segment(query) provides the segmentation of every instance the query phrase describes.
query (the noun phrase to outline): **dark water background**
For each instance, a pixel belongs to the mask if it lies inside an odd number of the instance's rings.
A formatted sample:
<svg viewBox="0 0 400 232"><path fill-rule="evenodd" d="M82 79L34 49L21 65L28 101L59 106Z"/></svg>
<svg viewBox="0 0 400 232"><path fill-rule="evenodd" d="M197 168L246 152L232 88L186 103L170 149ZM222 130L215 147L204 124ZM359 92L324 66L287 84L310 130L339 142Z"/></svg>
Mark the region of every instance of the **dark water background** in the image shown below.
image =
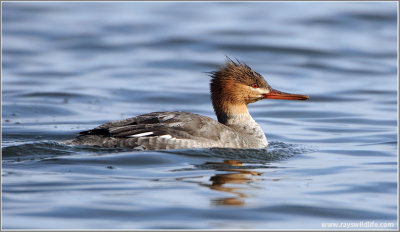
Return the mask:
<svg viewBox="0 0 400 232"><path fill-rule="evenodd" d="M164 2L28 3L2 2L2 9L2 213L2 229L41 229L45 228L82 229L151 229L174 228L201 229L271 229L310 228L323 229L322 223L365 223L369 222L386 223L388 229L397 227L397 2ZM128 150L65 146L56 141L73 138L76 133L105 122L154 111L175 110L188 111L214 117L208 94L209 79L205 73L216 69L224 62L225 55L238 58L262 74L274 88L289 92L308 94L311 98L308 102L268 100L250 105L249 111L264 130L271 144L266 150L203 149L193 150L134 152Z"/></svg>

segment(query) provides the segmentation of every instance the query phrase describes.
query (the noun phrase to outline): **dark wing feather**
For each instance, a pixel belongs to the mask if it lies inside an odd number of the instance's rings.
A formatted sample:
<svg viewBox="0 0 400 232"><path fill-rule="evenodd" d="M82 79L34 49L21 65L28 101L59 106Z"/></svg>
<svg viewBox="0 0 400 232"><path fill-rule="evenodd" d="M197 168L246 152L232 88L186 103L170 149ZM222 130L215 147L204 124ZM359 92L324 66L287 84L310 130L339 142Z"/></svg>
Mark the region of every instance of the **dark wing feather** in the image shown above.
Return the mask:
<svg viewBox="0 0 400 232"><path fill-rule="evenodd" d="M209 141L215 142L221 141L221 136L234 138L238 134L230 128L208 117L196 114L184 112L155 112L117 121L112 121L101 125L91 130L84 131L79 133L78 137L72 140L71 144L96 145L106 147L120 147L135 148L139 146L143 149L156 149L164 149L171 145L166 139L156 139L163 135L168 135L174 139L186 140L189 144L198 141L204 141L205 145ZM219 133L224 130L223 134Z"/></svg>

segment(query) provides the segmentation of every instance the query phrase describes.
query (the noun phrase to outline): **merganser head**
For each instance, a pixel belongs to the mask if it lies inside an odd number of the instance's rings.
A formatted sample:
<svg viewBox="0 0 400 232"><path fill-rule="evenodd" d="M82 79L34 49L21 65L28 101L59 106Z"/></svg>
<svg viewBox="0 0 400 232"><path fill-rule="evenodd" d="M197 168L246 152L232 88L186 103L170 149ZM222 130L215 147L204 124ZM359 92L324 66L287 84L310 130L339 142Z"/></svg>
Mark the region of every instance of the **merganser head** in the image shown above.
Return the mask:
<svg viewBox="0 0 400 232"><path fill-rule="evenodd" d="M212 77L210 84L211 97L214 110L216 112L219 122L224 123L229 115L248 113L247 108L247 104L256 102L263 99L274 99L297 100L306 100L310 98L306 95L292 94L278 91L270 87L270 86L265 80L262 75L254 71L247 65L238 61L235 62L228 58L224 66L223 66L217 71L211 72L210 76Z"/></svg>

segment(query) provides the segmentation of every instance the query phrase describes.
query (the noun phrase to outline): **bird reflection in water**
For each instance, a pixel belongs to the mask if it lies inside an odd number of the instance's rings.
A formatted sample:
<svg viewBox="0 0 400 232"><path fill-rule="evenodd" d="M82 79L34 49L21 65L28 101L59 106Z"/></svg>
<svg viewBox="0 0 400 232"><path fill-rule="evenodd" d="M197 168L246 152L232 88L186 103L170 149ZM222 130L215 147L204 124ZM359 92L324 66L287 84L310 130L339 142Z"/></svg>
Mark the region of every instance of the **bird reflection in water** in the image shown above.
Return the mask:
<svg viewBox="0 0 400 232"><path fill-rule="evenodd" d="M217 199L212 201L214 205L238 205L236 206L244 205L244 199L248 196L240 191L246 189L245 187L232 187L226 185L232 184L237 185L235 184L246 185L250 182L262 180L256 177L259 176L263 173L244 169L241 161L233 160L224 160L224 162L206 162L205 165L210 165L215 166L214 169L218 171L225 171L230 173L217 174L211 177L210 180L212 183L209 187L214 190L226 192L236 194L236 197L230 197Z"/></svg>

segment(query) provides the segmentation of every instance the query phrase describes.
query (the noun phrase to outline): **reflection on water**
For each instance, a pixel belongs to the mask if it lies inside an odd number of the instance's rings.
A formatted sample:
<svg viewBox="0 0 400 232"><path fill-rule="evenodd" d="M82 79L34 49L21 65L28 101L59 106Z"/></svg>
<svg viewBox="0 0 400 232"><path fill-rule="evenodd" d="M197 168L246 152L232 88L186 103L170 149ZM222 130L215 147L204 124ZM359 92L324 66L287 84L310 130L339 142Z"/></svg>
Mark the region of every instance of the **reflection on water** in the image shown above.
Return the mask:
<svg viewBox="0 0 400 232"><path fill-rule="evenodd" d="M256 177L264 173L260 172L240 168L243 167L243 163L239 161L235 160L225 160L222 162L208 162L204 165L213 165L216 171L223 171L229 173L216 174L209 179L213 183L209 187L214 190L232 193L237 197L229 197L213 200L213 203L217 205L244 205L244 199L249 196L242 192L242 191L250 187L249 182L252 182L260 180ZM230 184L241 186L239 187L230 187L229 188Z"/></svg>

